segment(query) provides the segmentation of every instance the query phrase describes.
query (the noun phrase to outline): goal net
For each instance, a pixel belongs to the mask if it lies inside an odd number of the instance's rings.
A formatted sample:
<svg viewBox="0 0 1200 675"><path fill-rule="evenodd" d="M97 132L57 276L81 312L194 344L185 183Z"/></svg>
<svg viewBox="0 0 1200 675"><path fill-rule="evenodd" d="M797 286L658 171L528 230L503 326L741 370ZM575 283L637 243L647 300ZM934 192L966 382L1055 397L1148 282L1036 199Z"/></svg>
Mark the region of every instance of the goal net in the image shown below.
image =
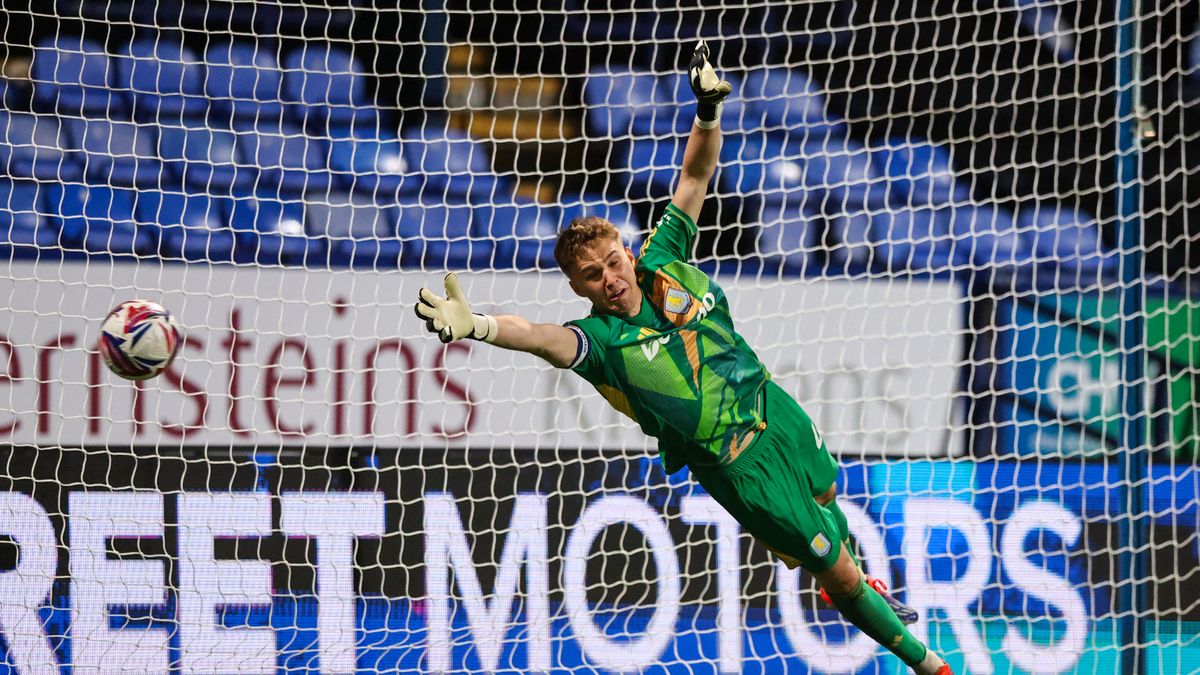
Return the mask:
<svg viewBox="0 0 1200 675"><path fill-rule="evenodd" d="M780 385L807 409L839 463L838 493L864 567L922 615L912 629L961 673L1183 673L1200 671L1200 419L1196 140L1200 52L1194 7L1122 2L860 3L590 1L270 3L113 0L14 4L5 11L0 135L0 672L224 672L897 673L902 664L820 602L810 575L784 568L684 472L665 474L655 445L576 374L471 340L442 345L411 312L418 290L456 269L475 310L558 324L589 313L552 260L555 231L580 215L609 218L636 252L670 200L695 108L683 70L700 37L734 91L722 112L723 146L692 257L726 291L738 328ZM102 317L119 301L155 300L175 314L186 338L163 376L136 384L109 374L95 346Z"/></svg>

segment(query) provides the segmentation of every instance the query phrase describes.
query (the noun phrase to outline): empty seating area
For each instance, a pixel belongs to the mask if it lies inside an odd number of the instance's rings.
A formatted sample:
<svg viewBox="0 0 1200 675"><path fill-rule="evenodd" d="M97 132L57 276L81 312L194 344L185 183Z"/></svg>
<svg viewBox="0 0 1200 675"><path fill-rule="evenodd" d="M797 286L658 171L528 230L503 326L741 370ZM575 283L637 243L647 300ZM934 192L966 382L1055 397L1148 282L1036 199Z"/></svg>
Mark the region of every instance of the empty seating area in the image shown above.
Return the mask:
<svg viewBox="0 0 1200 675"><path fill-rule="evenodd" d="M490 143L435 121L399 130L373 102L369 77L347 49L311 40L289 50L269 41L218 41L196 54L181 37L165 31L114 51L77 34L37 41L30 64L29 106L1 110L0 245L8 256L158 256L170 260L280 265L523 269L553 266L552 241L560 225L585 212L609 216L635 243L646 226L628 205L646 196L658 204L670 195L691 124L692 98L685 74L596 67L580 82L587 138L611 144L610 167L626 178L606 195L564 193L545 203L525 194L512 173L494 171ZM867 143L854 138L848 125L831 112L820 84L795 67L760 67L727 72L737 93L723 108L724 145L715 190L719 200L737 204L762 262L785 272L802 274L1012 272L1052 267L1065 283L1113 273L1116 258L1102 248L1096 222L1085 213L1042 203L1014 213L975 196L946 149L913 137Z"/></svg>
<svg viewBox="0 0 1200 675"><path fill-rule="evenodd" d="M1030 203L1018 215L973 195L968 181L957 175L948 150L919 138L894 138L868 143L853 138L847 125L831 112L819 85L798 68L760 67L725 73L739 97L723 108L724 142L716 188L723 200L746 202L742 224L758 225L757 252L763 259L786 270L823 273L867 270L896 273L954 273L958 271L1016 274L1051 268L1055 274L1039 276L1067 283L1097 279L1115 272L1116 256L1102 248L1097 223L1087 214L1045 203ZM669 195L691 123L690 92L684 76L635 69L600 67L590 71L584 90L588 132L594 137L613 139L627 176L627 192L657 199Z"/></svg>

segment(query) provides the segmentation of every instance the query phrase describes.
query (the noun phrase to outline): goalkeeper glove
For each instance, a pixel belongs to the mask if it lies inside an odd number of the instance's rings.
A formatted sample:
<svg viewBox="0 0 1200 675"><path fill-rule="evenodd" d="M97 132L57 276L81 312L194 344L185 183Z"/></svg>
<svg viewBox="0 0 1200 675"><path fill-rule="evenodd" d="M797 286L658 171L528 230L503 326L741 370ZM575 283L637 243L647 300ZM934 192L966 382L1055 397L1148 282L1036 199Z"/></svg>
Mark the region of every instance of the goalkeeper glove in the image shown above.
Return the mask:
<svg viewBox="0 0 1200 675"><path fill-rule="evenodd" d="M498 325L494 316L472 313L455 274L451 272L446 275L444 281L446 297L442 298L423 287L419 292L419 300L415 307L416 315L426 321L427 330L437 335L444 344L467 338L493 342L498 335Z"/></svg>
<svg viewBox="0 0 1200 675"><path fill-rule="evenodd" d="M729 82L721 80L708 60L710 53L705 41L700 40L694 50L689 67L689 78L692 90L697 100L696 117L696 124L702 128L711 129L718 126L721 114L722 102L732 91L732 86Z"/></svg>

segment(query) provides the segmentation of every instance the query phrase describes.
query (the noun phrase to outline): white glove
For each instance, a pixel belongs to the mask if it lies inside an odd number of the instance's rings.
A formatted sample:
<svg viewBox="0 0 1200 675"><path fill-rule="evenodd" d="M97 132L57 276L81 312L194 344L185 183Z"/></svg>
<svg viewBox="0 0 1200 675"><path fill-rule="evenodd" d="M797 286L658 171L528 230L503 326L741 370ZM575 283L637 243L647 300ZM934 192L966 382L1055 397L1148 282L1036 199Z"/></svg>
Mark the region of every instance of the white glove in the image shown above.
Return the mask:
<svg viewBox="0 0 1200 675"><path fill-rule="evenodd" d="M710 50L702 39L695 48L689 66L689 81L693 92L697 100L696 117L697 124L703 128L714 128L719 124L722 102L733 91L730 83L721 79L709 61Z"/></svg>
<svg viewBox="0 0 1200 675"><path fill-rule="evenodd" d="M415 311L418 317L426 321L427 330L436 334L444 344L467 338L482 340L489 343L495 340L498 333L498 326L495 318L489 315L472 313L468 302L463 294L456 275L452 272L446 275L444 281L446 297L442 298L423 287L419 292L419 300L415 307Z"/></svg>

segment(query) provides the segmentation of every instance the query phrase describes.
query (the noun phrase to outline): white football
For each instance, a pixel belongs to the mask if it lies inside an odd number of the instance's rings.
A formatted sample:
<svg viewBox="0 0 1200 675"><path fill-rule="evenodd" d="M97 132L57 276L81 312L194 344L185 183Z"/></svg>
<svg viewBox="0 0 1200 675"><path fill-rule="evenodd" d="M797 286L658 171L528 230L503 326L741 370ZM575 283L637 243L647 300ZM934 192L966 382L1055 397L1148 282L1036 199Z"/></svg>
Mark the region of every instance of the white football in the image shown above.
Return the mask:
<svg viewBox="0 0 1200 675"><path fill-rule="evenodd" d="M104 320L98 344L98 348L108 368L114 373L127 380L146 380L154 377L168 367L175 355L181 336L177 323L168 310L158 303L144 300L129 300L118 305Z"/></svg>

